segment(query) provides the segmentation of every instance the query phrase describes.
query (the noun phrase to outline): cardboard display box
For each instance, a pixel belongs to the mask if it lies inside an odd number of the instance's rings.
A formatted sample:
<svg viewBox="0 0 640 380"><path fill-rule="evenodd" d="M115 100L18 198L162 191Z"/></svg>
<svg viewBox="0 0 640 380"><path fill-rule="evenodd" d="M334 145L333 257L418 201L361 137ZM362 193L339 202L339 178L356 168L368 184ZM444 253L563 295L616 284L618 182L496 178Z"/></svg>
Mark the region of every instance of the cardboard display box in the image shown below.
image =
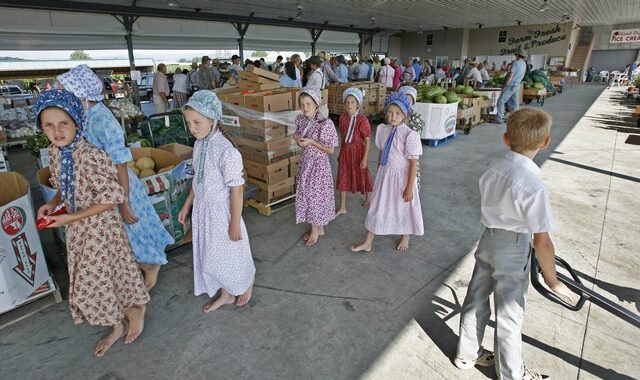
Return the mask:
<svg viewBox="0 0 640 380"><path fill-rule="evenodd" d="M240 77L241 81L247 81L257 83L269 84L270 83L279 83L279 74L271 73L269 71L269 77L262 76L255 72L251 71L240 71Z"/></svg>
<svg viewBox="0 0 640 380"><path fill-rule="evenodd" d="M279 82L263 83L253 82L244 80L240 82L240 89L244 91L261 91L272 90L280 88Z"/></svg>
<svg viewBox="0 0 640 380"><path fill-rule="evenodd" d="M158 146L158 149L164 150L170 152L174 154L183 160L191 159L193 155L193 148L188 146L176 143L166 144L167 145Z"/></svg>
<svg viewBox="0 0 640 380"><path fill-rule="evenodd" d="M267 91L269 92L257 93L253 93L244 95L244 107L261 112L276 112L292 110L293 106L291 93L285 92Z"/></svg>
<svg viewBox="0 0 640 380"><path fill-rule="evenodd" d="M241 142L236 138L234 136L234 142L236 147L240 152L243 158L252 161L264 164L271 164L290 157L296 154L300 149L297 145L282 147L281 149L273 150L268 150L256 148L246 144L246 138Z"/></svg>
<svg viewBox="0 0 640 380"><path fill-rule="evenodd" d="M297 174L300 159L301 155L297 154L292 156L289 159L289 176L295 178Z"/></svg>
<svg viewBox="0 0 640 380"><path fill-rule="evenodd" d="M423 139L439 140L449 136L455 133L456 125L457 107L457 103L438 104L434 103L416 103L411 107L414 111L420 114L425 123L425 127L422 132L421 137Z"/></svg>
<svg viewBox="0 0 640 380"><path fill-rule="evenodd" d="M263 70L254 66L249 66L246 72L253 74L256 76L260 77L274 81L279 81L280 77L279 73L275 73L265 70ZM249 79L255 82L259 80ZM242 76L242 71L241 74Z"/></svg>
<svg viewBox="0 0 640 380"><path fill-rule="evenodd" d="M289 159L285 159L268 165L247 160L243 160L244 168L246 173L249 178L255 179L267 184L279 183L290 178L289 171L289 167L290 163Z"/></svg>
<svg viewBox="0 0 640 380"><path fill-rule="evenodd" d="M260 189L255 198L253 198L267 205L278 201L295 194L295 178L289 178L281 182L274 184L266 184L258 180L253 179L249 177L247 181L255 185Z"/></svg>
<svg viewBox="0 0 640 380"><path fill-rule="evenodd" d="M36 210L34 210L30 192L29 182L21 175L13 172L0 174L0 313L13 309L28 300L34 293L42 295L36 291L45 283L50 281L50 277L39 236L36 228L35 221Z"/></svg>

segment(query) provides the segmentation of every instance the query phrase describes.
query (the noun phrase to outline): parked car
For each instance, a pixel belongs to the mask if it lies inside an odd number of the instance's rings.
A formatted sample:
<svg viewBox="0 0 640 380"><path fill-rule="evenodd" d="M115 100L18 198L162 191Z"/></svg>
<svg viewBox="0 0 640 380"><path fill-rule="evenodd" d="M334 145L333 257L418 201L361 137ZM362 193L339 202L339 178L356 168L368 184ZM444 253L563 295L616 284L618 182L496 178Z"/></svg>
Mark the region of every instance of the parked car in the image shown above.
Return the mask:
<svg viewBox="0 0 640 380"><path fill-rule="evenodd" d="M35 97L31 92L28 92L15 85L2 85L0 88L0 96L7 98L16 99L27 99Z"/></svg>
<svg viewBox="0 0 640 380"><path fill-rule="evenodd" d="M142 76L141 80L138 86L138 92L141 100L145 100L152 101L153 95L153 74L147 74Z"/></svg>
<svg viewBox="0 0 640 380"><path fill-rule="evenodd" d="M105 76L101 76L102 84L103 82L104 92L108 98L113 98L124 97L122 96L118 96L119 92L120 93L118 84L110 77Z"/></svg>

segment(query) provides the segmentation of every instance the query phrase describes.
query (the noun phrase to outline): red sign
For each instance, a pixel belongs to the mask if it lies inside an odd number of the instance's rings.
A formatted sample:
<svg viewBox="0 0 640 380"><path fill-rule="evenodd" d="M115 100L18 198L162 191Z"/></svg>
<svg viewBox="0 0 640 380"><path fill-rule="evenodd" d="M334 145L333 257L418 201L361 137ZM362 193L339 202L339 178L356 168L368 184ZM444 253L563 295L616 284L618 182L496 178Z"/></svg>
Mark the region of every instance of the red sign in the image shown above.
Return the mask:
<svg viewBox="0 0 640 380"><path fill-rule="evenodd" d="M6 234L11 236L16 235L21 231L24 226L25 220L25 211L18 207L11 207L4 211L0 219L1 225Z"/></svg>

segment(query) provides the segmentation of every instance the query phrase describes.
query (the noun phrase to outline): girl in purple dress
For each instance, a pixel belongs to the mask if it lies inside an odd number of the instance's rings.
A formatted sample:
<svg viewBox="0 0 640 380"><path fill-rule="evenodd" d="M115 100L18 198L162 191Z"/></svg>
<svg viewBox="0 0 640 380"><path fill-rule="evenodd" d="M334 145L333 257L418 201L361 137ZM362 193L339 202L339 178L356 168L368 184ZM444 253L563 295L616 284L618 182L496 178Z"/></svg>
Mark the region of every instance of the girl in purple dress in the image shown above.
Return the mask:
<svg viewBox="0 0 640 380"><path fill-rule="evenodd" d="M397 245L397 250L404 251L408 249L410 235L423 235L424 231L419 194L416 180L418 159L422 152L422 146L419 134L408 127L405 122L410 110L411 103L408 97L401 93L393 93L385 103L385 108L387 124L378 125L375 143L380 151L377 174L374 185L372 201L365 222L365 227L368 232L365 240L362 244L350 247L353 252L370 252L375 235L402 235Z"/></svg>
<svg viewBox="0 0 640 380"><path fill-rule="evenodd" d="M307 223L311 225L311 229L303 237L308 247L316 244L318 237L324 235L324 227L335 218L335 203L332 173L328 155L333 154L338 142L337 132L332 121L323 117L318 110L321 100L320 91L314 88L304 88L298 99L302 115L298 115L295 122L296 126L295 141L302 149L296 181L297 186L296 207L296 224Z"/></svg>

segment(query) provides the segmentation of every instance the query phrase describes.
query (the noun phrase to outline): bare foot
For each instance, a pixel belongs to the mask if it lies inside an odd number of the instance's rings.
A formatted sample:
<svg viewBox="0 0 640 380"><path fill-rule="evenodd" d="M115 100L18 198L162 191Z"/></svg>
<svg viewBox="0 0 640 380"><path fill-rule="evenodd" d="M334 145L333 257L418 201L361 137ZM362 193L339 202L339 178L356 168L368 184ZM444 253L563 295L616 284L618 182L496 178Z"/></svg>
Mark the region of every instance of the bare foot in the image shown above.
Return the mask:
<svg viewBox="0 0 640 380"><path fill-rule="evenodd" d="M354 245L350 247L351 251L354 252L370 252L372 248L372 244L370 244L366 242L356 246Z"/></svg>
<svg viewBox="0 0 640 380"><path fill-rule="evenodd" d="M122 338L125 334L126 330L124 324L121 322L114 326L113 326L111 331L101 339L97 342L96 347L94 351L94 355L98 357L103 357L116 341Z"/></svg>
<svg viewBox="0 0 640 380"><path fill-rule="evenodd" d="M151 290L155 286L157 282L158 274L160 269L160 265L156 264L144 264L140 263L139 266L143 272L144 282L145 287L147 291Z"/></svg>
<svg viewBox="0 0 640 380"><path fill-rule="evenodd" d="M253 282L248 289L242 294L238 297L238 299L236 303L236 306L241 307L247 304L251 298L252 294L253 284Z"/></svg>
<svg viewBox="0 0 640 380"><path fill-rule="evenodd" d="M321 234L317 231L313 229L307 241L306 242L306 246L310 247L316 244L319 236L323 235L323 233Z"/></svg>
<svg viewBox="0 0 640 380"><path fill-rule="evenodd" d="M142 332L144 328L144 320L146 308L146 305L135 305L125 310L124 312L128 320L128 325L127 334L125 340L125 344L129 344L136 340Z"/></svg>
<svg viewBox="0 0 640 380"><path fill-rule="evenodd" d="M402 236L399 242L398 241L397 250L400 251L406 251L409 247L409 239L410 239L409 235L402 235Z"/></svg>
<svg viewBox="0 0 640 380"><path fill-rule="evenodd" d="M339 216L347 213L347 210L345 208L341 208L336 211L336 215L334 216L338 217Z"/></svg>
<svg viewBox="0 0 640 380"><path fill-rule="evenodd" d="M305 242L309 240L310 237L313 232L313 227L312 229L303 235L303 239ZM317 236L322 236L326 233L324 233L324 228L322 227L320 227L320 231Z"/></svg>
<svg viewBox="0 0 640 380"><path fill-rule="evenodd" d="M216 310L222 306L229 304L233 304L236 297L230 294L226 290L222 289L220 295L218 298L213 298L206 303L204 310L205 313L209 313Z"/></svg>
<svg viewBox="0 0 640 380"><path fill-rule="evenodd" d="M370 194L367 194L364 201L363 200L362 206L366 208L370 206L371 203Z"/></svg>

